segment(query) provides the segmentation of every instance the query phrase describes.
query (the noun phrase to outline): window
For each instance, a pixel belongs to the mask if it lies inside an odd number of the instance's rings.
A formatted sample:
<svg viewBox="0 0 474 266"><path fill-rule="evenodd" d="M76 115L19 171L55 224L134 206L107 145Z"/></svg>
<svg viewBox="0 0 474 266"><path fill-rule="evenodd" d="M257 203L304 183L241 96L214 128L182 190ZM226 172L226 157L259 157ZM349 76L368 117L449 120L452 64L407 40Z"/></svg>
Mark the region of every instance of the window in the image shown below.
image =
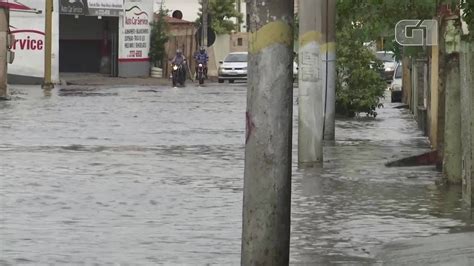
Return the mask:
<svg viewBox="0 0 474 266"><path fill-rule="evenodd" d="M230 54L226 57L224 61L227 62L247 62L247 54L241 53L237 54Z"/></svg>
<svg viewBox="0 0 474 266"><path fill-rule="evenodd" d="M376 57L383 62L391 62L395 61L394 56L392 53L381 52L377 52Z"/></svg>
<svg viewBox="0 0 474 266"><path fill-rule="evenodd" d="M237 41L237 45L239 46L243 46L243 39L242 38L238 38Z"/></svg>
<svg viewBox="0 0 474 266"><path fill-rule="evenodd" d="M395 77L396 78L402 78L403 74L403 69L401 64L399 64L396 70Z"/></svg>

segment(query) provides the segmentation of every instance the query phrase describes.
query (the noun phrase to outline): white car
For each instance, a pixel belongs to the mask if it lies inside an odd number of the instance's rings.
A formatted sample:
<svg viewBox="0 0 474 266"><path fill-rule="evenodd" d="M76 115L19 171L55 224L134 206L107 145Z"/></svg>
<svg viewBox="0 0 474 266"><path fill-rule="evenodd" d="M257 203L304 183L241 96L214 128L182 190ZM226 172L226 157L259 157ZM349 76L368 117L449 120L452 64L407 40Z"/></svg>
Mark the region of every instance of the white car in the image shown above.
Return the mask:
<svg viewBox="0 0 474 266"><path fill-rule="evenodd" d="M393 52L389 51L377 51L376 54L377 59L378 59L383 62L384 70L384 77L388 83L392 81L396 66L397 66L397 61L395 60L395 56Z"/></svg>
<svg viewBox="0 0 474 266"><path fill-rule="evenodd" d="M390 86L391 96L391 102L401 102L402 98L402 86L403 68L401 63L399 63L396 67L394 72L392 81Z"/></svg>
<svg viewBox="0 0 474 266"><path fill-rule="evenodd" d="M228 54L223 61L219 61L220 65L218 71L218 83L224 83L227 79L231 84L236 80L247 80L248 52L234 52Z"/></svg>

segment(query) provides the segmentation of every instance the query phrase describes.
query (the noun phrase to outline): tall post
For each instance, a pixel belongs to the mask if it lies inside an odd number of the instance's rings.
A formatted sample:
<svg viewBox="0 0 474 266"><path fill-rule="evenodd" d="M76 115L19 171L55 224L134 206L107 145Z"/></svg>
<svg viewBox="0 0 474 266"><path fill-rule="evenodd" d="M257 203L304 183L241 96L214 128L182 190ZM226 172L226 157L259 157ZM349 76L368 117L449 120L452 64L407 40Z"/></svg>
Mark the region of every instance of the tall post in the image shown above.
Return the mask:
<svg viewBox="0 0 474 266"><path fill-rule="evenodd" d="M323 5L323 18L322 22L323 26L322 28L323 34L323 43L321 51L325 70L325 76L323 77L325 90L325 111L324 134L324 140L335 140L335 115L336 93L336 0L324 0Z"/></svg>
<svg viewBox="0 0 474 266"><path fill-rule="evenodd" d="M438 90L439 70L439 49L438 45L431 47L432 54L431 57L431 77L430 84L431 94L430 99L431 103L430 104L431 108L430 123L430 136L431 142L433 149L437 150L437 142L438 136L437 132L438 124L438 104L439 94Z"/></svg>
<svg viewBox="0 0 474 266"><path fill-rule="evenodd" d="M462 145L461 141L462 137L461 132L461 111L460 84L461 80L459 62L459 53L449 54L448 57L446 75L446 85L445 134L444 132L445 140L443 162L443 171L448 182L452 184L458 184L462 182Z"/></svg>
<svg viewBox="0 0 474 266"><path fill-rule="evenodd" d="M324 115L324 102L323 77L324 73L323 64L321 56L322 28L322 4L324 0L301 0L299 3L299 16L300 20L299 33L299 104L298 137L298 162L301 164L310 164L323 161Z"/></svg>
<svg viewBox="0 0 474 266"><path fill-rule="evenodd" d="M474 207L474 137L474 89L472 85L474 82L474 42L463 41L462 46L462 51L460 60L461 78L461 131L462 139L461 137L462 151L462 178L463 198L468 205Z"/></svg>
<svg viewBox="0 0 474 266"><path fill-rule="evenodd" d="M293 0L249 0L246 7L249 12L250 23L248 73L248 92L247 96L245 166L244 177L243 222L241 265L289 265L291 186L291 172L293 88L292 66L293 62L293 16L294 4Z"/></svg>
<svg viewBox="0 0 474 266"><path fill-rule="evenodd" d="M461 112L461 87L460 64L460 32L459 27L454 20L448 20L445 35L446 68L445 73L445 90L446 94L445 103L444 145L443 168L443 172L448 182L452 184L462 183L462 156Z"/></svg>
<svg viewBox="0 0 474 266"><path fill-rule="evenodd" d="M241 0L236 0L236 9L238 13L238 14L242 14L241 5ZM242 30L242 19L239 17L237 20L238 28L237 28L240 33Z"/></svg>
<svg viewBox="0 0 474 266"><path fill-rule="evenodd" d="M202 46L207 47L208 43L208 14L209 0L202 0L202 17L203 21L202 26Z"/></svg>
<svg viewBox="0 0 474 266"><path fill-rule="evenodd" d="M53 4L53 0L45 0L45 32L44 67L44 78L42 86L43 89L48 90L54 88L52 81L51 75L52 55L52 20Z"/></svg>
<svg viewBox="0 0 474 266"><path fill-rule="evenodd" d="M7 78L7 55L8 51L7 47L9 23L8 20L9 12L7 8L0 8L0 99L5 99L8 97Z"/></svg>

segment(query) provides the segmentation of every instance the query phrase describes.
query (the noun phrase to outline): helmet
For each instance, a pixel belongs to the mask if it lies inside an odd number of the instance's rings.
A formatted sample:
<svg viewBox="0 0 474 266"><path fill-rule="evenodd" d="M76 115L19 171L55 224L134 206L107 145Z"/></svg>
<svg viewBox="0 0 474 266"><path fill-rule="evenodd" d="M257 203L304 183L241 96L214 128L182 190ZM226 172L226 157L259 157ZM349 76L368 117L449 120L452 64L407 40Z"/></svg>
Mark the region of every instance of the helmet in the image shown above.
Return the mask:
<svg viewBox="0 0 474 266"><path fill-rule="evenodd" d="M201 54L205 53L205 49L204 46L201 46L199 50Z"/></svg>
<svg viewBox="0 0 474 266"><path fill-rule="evenodd" d="M182 53L181 49L177 49L176 52L176 54L181 55Z"/></svg>

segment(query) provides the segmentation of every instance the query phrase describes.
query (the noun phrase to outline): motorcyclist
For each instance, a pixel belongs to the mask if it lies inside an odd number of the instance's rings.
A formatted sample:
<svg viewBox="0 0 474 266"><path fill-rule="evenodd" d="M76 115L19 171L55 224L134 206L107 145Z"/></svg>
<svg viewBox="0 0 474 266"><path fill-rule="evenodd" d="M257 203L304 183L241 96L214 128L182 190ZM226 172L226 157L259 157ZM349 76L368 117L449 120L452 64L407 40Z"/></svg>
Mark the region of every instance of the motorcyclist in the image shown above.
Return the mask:
<svg viewBox="0 0 474 266"><path fill-rule="evenodd" d="M175 57L173 58L171 62L173 65L182 66L181 74L185 76L184 77L186 76L186 70L185 66L186 62L186 58L183 54L181 50L182 49L178 49L177 48ZM185 77L184 80L186 79Z"/></svg>
<svg viewBox="0 0 474 266"><path fill-rule="evenodd" d="M198 65L201 64L203 65L203 72L206 79L207 77L207 69L208 71L207 65L209 58L208 54L207 54L206 50L202 45L199 49L199 50L195 55L194 57L196 61L196 78L198 78Z"/></svg>
<svg viewBox="0 0 474 266"><path fill-rule="evenodd" d="M175 57L172 59L171 63L176 65L180 65L186 63L186 59L181 50L182 49L178 49L177 48L176 53Z"/></svg>

